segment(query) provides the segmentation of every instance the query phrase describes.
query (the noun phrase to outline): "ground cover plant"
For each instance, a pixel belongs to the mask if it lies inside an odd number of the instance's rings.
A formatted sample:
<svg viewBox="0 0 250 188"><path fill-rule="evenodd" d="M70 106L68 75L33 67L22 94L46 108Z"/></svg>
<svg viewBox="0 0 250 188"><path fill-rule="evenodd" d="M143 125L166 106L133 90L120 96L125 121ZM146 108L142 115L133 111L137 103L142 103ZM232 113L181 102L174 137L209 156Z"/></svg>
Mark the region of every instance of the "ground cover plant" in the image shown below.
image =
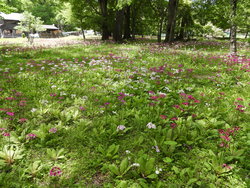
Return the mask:
<svg viewBox="0 0 250 188"><path fill-rule="evenodd" d="M249 162L250 82L250 66L249 47L242 45L238 56L228 56L228 46L222 42L212 41L177 43L172 45L158 44L143 40L131 43L117 44L112 42L88 41L63 42L56 46L38 45L34 47L26 47L19 44L4 43L0 48L1 53L0 62L0 187L7 187L141 187L145 188L150 187L237 187L241 188L249 186Z"/></svg>

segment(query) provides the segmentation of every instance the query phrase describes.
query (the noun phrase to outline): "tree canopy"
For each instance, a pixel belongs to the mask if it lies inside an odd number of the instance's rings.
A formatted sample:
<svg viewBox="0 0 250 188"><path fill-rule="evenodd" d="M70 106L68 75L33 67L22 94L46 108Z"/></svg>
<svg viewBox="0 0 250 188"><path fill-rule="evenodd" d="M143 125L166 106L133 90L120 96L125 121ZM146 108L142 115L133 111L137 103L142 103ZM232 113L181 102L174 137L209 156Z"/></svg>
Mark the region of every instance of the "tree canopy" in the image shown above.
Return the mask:
<svg viewBox="0 0 250 188"><path fill-rule="evenodd" d="M74 30L79 27L83 31L87 29L91 29L101 33L103 41L111 37L118 42L127 39L135 39L135 35L157 35L158 42L161 42L164 33L165 37L164 42L172 42L175 40L187 40L195 36L211 36L213 37L217 35L224 36L235 28L237 32L244 33L247 38L250 27L250 1L246 0L155 0L80 0L82 1L74 0L2 0L0 3L0 12L20 12L29 11L35 16L40 18L46 24L56 24L62 30ZM233 7L233 3L238 5Z"/></svg>

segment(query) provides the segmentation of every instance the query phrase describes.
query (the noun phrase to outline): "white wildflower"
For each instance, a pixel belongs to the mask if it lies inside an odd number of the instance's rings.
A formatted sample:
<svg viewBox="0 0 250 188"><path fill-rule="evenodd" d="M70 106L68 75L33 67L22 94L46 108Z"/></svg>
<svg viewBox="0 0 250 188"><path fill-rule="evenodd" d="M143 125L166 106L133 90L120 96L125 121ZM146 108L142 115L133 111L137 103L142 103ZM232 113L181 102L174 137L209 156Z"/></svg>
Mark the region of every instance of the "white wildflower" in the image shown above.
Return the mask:
<svg viewBox="0 0 250 188"><path fill-rule="evenodd" d="M124 125L120 125L118 126L117 127L117 131L122 130L124 130L126 127Z"/></svg>
<svg viewBox="0 0 250 188"><path fill-rule="evenodd" d="M34 112L38 110L36 108L32 108L31 111L32 112Z"/></svg>
<svg viewBox="0 0 250 188"><path fill-rule="evenodd" d="M156 125L151 122L150 121L147 125L148 128L151 129L156 129Z"/></svg>
<svg viewBox="0 0 250 188"><path fill-rule="evenodd" d="M141 165L138 163L133 163L131 166L139 167Z"/></svg>

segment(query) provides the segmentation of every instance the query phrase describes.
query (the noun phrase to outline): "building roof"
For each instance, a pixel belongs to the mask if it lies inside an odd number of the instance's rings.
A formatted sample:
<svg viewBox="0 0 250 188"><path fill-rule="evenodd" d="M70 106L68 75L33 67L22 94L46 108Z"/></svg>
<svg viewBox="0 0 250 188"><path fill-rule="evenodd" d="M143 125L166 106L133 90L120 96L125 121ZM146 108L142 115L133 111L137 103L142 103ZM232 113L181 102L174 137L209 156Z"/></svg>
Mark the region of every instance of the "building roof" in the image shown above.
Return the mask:
<svg viewBox="0 0 250 188"><path fill-rule="evenodd" d="M60 30L54 25L43 25L42 24L43 28L51 30Z"/></svg>
<svg viewBox="0 0 250 188"><path fill-rule="evenodd" d="M0 12L0 17L1 17L5 20L9 20L20 21L23 17L23 15L19 13L13 13L7 14Z"/></svg>

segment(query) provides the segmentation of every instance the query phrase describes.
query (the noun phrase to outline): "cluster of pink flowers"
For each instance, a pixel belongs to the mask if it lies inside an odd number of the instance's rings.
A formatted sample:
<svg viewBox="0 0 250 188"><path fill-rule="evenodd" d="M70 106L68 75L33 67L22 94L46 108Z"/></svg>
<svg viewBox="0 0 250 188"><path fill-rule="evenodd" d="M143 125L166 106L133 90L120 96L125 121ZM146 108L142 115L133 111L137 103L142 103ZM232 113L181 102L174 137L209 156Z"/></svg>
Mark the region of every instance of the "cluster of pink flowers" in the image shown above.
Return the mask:
<svg viewBox="0 0 250 188"><path fill-rule="evenodd" d="M27 101L26 100L22 100L19 102L19 106L26 106Z"/></svg>
<svg viewBox="0 0 250 188"><path fill-rule="evenodd" d="M234 102L235 106L236 106L236 110L238 110L238 111L243 113L244 112L245 112L246 107L238 102ZM242 98L238 98L235 100L239 101L243 101L243 99Z"/></svg>
<svg viewBox="0 0 250 188"><path fill-rule="evenodd" d="M226 164L223 164L222 167L225 168L229 169L230 171L232 168L232 167Z"/></svg>
<svg viewBox="0 0 250 188"><path fill-rule="evenodd" d="M173 122L171 122L170 125L171 128L173 129L177 127L177 123ZM172 121L177 121L178 119L178 117L173 117L169 120Z"/></svg>
<svg viewBox="0 0 250 188"><path fill-rule="evenodd" d="M126 101L124 99L127 95L124 93L121 92L117 94L120 96L117 97L120 102L125 103Z"/></svg>
<svg viewBox="0 0 250 188"><path fill-rule="evenodd" d="M38 136L36 134L30 133L26 135L26 139L31 140L36 138Z"/></svg>
<svg viewBox="0 0 250 188"><path fill-rule="evenodd" d="M16 114L13 112L6 112L6 114L10 116L14 116Z"/></svg>
<svg viewBox="0 0 250 188"><path fill-rule="evenodd" d="M49 131L49 133L56 133L57 131L57 129L55 128L51 128Z"/></svg>
<svg viewBox="0 0 250 188"><path fill-rule="evenodd" d="M221 139L222 139L228 142L231 140L230 135L231 137L235 135L235 131L236 132L241 128L239 127L232 127L234 128L229 128L225 130L223 129L219 129L218 131L220 135ZM222 147L228 147L230 146L223 141L220 145Z"/></svg>
<svg viewBox="0 0 250 188"><path fill-rule="evenodd" d="M147 92L151 95L153 96L150 96L150 100L155 101L159 101L159 99L162 99L166 97L166 94L164 93L162 93L155 95L156 94L152 91ZM153 102L149 103L150 106L154 106L157 105Z"/></svg>
<svg viewBox="0 0 250 188"><path fill-rule="evenodd" d="M200 101L196 99L196 98L191 95L186 94L184 93L180 93L180 96L187 102L185 102L181 104L188 105L192 102L195 103L200 103Z"/></svg>
<svg viewBox="0 0 250 188"><path fill-rule="evenodd" d="M87 109L85 107L81 106L78 108L82 111L85 111Z"/></svg>
<svg viewBox="0 0 250 188"><path fill-rule="evenodd" d="M3 132L2 135L8 137L10 136L10 133L6 132Z"/></svg>
<svg viewBox="0 0 250 188"><path fill-rule="evenodd" d="M9 137L10 135L10 133L4 131L6 131L6 128L0 128L0 130L2 133L1 134L6 137Z"/></svg>
<svg viewBox="0 0 250 188"><path fill-rule="evenodd" d="M58 167L53 167L50 171L50 176L58 176L62 175L62 170Z"/></svg>
<svg viewBox="0 0 250 188"><path fill-rule="evenodd" d="M166 67L167 66L161 66L157 67L154 67L150 68L150 71L154 72L163 73Z"/></svg>
<svg viewBox="0 0 250 188"><path fill-rule="evenodd" d="M24 123L28 120L25 118L20 118L19 121L20 123Z"/></svg>

